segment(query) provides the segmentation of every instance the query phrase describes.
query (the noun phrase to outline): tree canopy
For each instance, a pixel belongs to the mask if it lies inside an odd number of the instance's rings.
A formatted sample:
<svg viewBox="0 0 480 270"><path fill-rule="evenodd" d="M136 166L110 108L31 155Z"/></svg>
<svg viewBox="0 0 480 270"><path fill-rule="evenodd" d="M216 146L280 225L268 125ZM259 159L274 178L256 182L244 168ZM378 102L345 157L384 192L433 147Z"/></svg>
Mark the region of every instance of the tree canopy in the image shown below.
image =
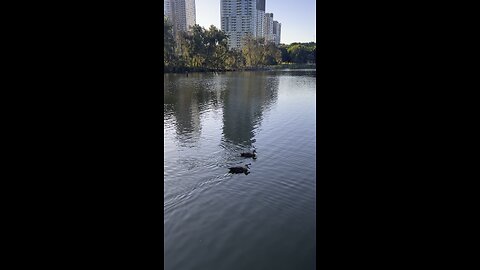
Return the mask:
<svg viewBox="0 0 480 270"><path fill-rule="evenodd" d="M316 43L312 42L307 43L292 43L289 45L281 45L280 48L282 52L282 62L303 63L316 63Z"/></svg>
<svg viewBox="0 0 480 270"><path fill-rule="evenodd" d="M233 69L247 67L256 67L270 65L276 65L287 62L298 63L315 63L316 49L316 43L293 43L289 45L281 45L277 47L273 42L267 42L262 38L257 38L250 36L246 36L242 41L244 45L241 50L231 49L228 48L228 37L226 33L211 25L209 29L197 25L191 26L188 32L180 32L175 36L172 25L164 16L164 67L166 71L193 69L222 70L227 69Z"/></svg>

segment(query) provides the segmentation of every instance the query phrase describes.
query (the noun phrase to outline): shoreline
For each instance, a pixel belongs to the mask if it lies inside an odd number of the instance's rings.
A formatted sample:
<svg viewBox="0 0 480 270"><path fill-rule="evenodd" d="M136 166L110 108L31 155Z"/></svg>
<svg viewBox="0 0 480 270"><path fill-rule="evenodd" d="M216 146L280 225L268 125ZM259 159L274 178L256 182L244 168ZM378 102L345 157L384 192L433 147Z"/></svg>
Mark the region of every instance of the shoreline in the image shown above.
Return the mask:
<svg viewBox="0 0 480 270"><path fill-rule="evenodd" d="M190 68L182 67L170 68L166 70L164 68L164 74L175 73L203 73L214 72L212 73L221 72L225 72L248 71L270 71L284 69L299 69L312 68L316 68L316 64L295 64L284 64L268 66L250 67L239 68L233 69L216 69L197 67L199 68Z"/></svg>

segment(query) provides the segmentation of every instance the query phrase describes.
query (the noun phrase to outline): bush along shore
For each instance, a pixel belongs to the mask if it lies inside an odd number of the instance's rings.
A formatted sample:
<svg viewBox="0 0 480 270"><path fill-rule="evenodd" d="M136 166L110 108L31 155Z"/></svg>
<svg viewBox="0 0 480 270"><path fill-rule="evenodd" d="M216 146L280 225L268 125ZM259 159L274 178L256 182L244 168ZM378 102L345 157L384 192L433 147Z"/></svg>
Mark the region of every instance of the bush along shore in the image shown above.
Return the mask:
<svg viewBox="0 0 480 270"><path fill-rule="evenodd" d="M315 67L316 55L316 45L314 42L306 43L294 43L287 45L282 44L278 46L271 42L267 42L262 38L255 38L251 36L247 36L243 41L244 45L241 50L229 49L228 46L226 33L218 29L212 25L208 30L195 24L188 32L182 32L174 34L172 26L164 16L164 73L212 72L236 71L259 70L265 70L309 68Z"/></svg>

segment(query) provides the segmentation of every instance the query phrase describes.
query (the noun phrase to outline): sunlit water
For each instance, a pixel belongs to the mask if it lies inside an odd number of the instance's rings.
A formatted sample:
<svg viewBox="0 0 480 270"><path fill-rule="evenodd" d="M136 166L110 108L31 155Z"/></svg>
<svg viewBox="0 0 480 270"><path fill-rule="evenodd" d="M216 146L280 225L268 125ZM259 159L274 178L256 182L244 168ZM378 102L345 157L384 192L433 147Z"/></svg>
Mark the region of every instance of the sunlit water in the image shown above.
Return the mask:
<svg viewBox="0 0 480 270"><path fill-rule="evenodd" d="M183 75L173 74L164 74L164 246L165 270L198 270L315 269L316 235L316 184L315 180L316 128L316 70L285 70L264 72L237 72L217 74L208 73ZM228 167L250 163L250 174L228 174ZM255 160L240 157L240 153L254 148L259 158Z"/></svg>

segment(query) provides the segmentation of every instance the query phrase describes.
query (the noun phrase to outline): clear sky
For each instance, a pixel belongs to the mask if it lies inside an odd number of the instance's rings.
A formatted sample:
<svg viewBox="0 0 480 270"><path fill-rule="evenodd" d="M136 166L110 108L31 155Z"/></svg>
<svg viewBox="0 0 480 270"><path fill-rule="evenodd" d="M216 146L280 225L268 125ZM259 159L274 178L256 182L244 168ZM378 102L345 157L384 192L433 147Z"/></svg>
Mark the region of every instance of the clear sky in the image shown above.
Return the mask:
<svg viewBox="0 0 480 270"><path fill-rule="evenodd" d="M273 13L273 19L281 23L281 43L288 44L295 42L307 42L316 41L316 0L266 0L266 13ZM213 24L220 29L220 0L195 0L196 10L196 23L206 28Z"/></svg>

